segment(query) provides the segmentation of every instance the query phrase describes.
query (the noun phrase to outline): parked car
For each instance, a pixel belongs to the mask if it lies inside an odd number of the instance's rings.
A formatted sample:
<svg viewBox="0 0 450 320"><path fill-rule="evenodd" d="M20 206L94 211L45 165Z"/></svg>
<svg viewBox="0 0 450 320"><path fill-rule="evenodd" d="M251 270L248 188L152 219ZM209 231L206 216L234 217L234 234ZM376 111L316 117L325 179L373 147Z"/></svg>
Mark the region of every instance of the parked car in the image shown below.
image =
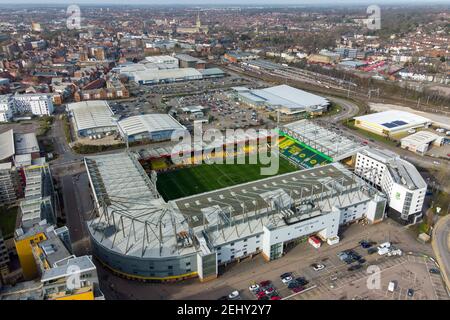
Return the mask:
<svg viewBox="0 0 450 320"><path fill-rule="evenodd" d="M363 240L359 242L360 246L364 249L367 249L371 247L372 245L369 241Z"/></svg>
<svg viewBox="0 0 450 320"><path fill-rule="evenodd" d="M293 280L292 276L289 276L281 279L284 284L288 284Z"/></svg>
<svg viewBox="0 0 450 320"><path fill-rule="evenodd" d="M261 291L256 294L256 295L258 299L258 300L267 295L265 293L264 291Z"/></svg>
<svg viewBox="0 0 450 320"><path fill-rule="evenodd" d="M407 290L407 294L409 297L413 297L414 293L414 290L410 288Z"/></svg>
<svg viewBox="0 0 450 320"><path fill-rule="evenodd" d="M299 277L294 280L301 286L304 286L308 284L310 282L303 277Z"/></svg>
<svg viewBox="0 0 450 320"><path fill-rule="evenodd" d="M396 282L394 281L390 281L388 287L388 291L390 292L394 292L396 288Z"/></svg>
<svg viewBox="0 0 450 320"><path fill-rule="evenodd" d="M367 252L369 255L373 254L379 251L378 250L376 247L372 247L368 249Z"/></svg>
<svg viewBox="0 0 450 320"><path fill-rule="evenodd" d="M314 263L310 266L312 267L314 271L319 271L324 269L325 267L325 265L323 264Z"/></svg>
<svg viewBox="0 0 450 320"><path fill-rule="evenodd" d="M230 299L231 300L235 300L240 298L240 295L238 291L236 290L232 292L228 295L229 300Z"/></svg>
<svg viewBox="0 0 450 320"><path fill-rule="evenodd" d="M361 264L358 264L354 265L348 268L348 271L354 271L359 269L363 266Z"/></svg>
<svg viewBox="0 0 450 320"><path fill-rule="evenodd" d="M279 296L273 296L269 299L272 300L281 300L281 297Z"/></svg>
<svg viewBox="0 0 450 320"><path fill-rule="evenodd" d="M267 287L271 286L271 284L272 284L270 280L266 280L261 282L260 283L260 287L264 288Z"/></svg>
<svg viewBox="0 0 450 320"><path fill-rule="evenodd" d="M440 270L436 268L430 268L429 271L431 274L440 274Z"/></svg>
<svg viewBox="0 0 450 320"><path fill-rule="evenodd" d="M257 284L252 284L249 288L249 289L251 292L255 292L259 290L260 286Z"/></svg>
<svg viewBox="0 0 450 320"><path fill-rule="evenodd" d="M271 294L276 290L272 287L270 287L268 288L263 292L267 295L270 295Z"/></svg>

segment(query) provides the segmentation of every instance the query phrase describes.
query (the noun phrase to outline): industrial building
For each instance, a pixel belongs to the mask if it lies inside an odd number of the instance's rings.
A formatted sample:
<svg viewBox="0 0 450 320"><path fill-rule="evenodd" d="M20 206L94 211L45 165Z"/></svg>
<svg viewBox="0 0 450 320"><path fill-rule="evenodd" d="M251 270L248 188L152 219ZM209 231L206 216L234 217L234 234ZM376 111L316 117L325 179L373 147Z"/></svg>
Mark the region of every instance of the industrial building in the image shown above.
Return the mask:
<svg viewBox="0 0 450 320"><path fill-rule="evenodd" d="M186 54L178 54L174 57L178 59L180 68L190 68L201 69L205 69L207 63L203 60Z"/></svg>
<svg viewBox="0 0 450 320"><path fill-rule="evenodd" d="M124 139L129 142L145 140L154 141L170 140L172 133L177 130L186 130L186 128L170 115L166 114L144 114L146 115L141 115L129 117L122 120L118 121L119 132Z"/></svg>
<svg viewBox="0 0 450 320"><path fill-rule="evenodd" d="M441 146L443 142L444 138L429 131L420 131L404 138L400 139L401 144L401 148L406 149L419 154L423 155L427 152L430 147L430 145Z"/></svg>
<svg viewBox="0 0 450 320"><path fill-rule="evenodd" d="M375 133L382 136L390 136L407 131L411 129L426 127L431 125L431 120L415 114L403 111L393 110L386 111L355 117L355 126L362 129Z"/></svg>
<svg viewBox="0 0 450 320"><path fill-rule="evenodd" d="M406 224L413 224L421 220L424 201L427 188L427 184L413 165L402 159L396 154L388 150L367 149L359 152L356 156L355 169L355 173L381 189L387 196L389 206L392 210L392 217Z"/></svg>
<svg viewBox="0 0 450 320"><path fill-rule="evenodd" d="M180 68L178 69L150 70L140 71L129 73L130 80L132 80L139 84L146 85L165 83L169 83L186 81L199 80L207 78L222 77L226 74L222 70L215 68L199 70L192 68Z"/></svg>
<svg viewBox="0 0 450 320"><path fill-rule="evenodd" d="M237 87L233 88L237 96L240 101L256 108L264 108L273 111L277 111L283 116L293 117L294 116L299 116L304 117L305 113L320 114L325 111L329 105L329 101L324 98L299 89L294 88L287 85L280 85L278 86L262 89L255 89L251 90L244 87Z"/></svg>
<svg viewBox="0 0 450 320"><path fill-rule="evenodd" d="M139 84L146 85L197 80L219 77L224 77L225 73L220 68L215 68L205 69L205 61L184 54L180 54L175 57L169 56L150 56L146 58L138 63L128 63L120 65L112 69L113 72L127 76L129 80L134 81Z"/></svg>
<svg viewBox="0 0 450 320"><path fill-rule="evenodd" d="M236 63L241 63L239 62L254 60L259 59L259 55L248 52L232 51L233 52L228 52L224 54L224 59L229 62Z"/></svg>
<svg viewBox="0 0 450 320"><path fill-rule="evenodd" d="M102 263L115 272L129 278L147 280L173 280L198 276L201 281L217 277L218 266L259 253L268 261L281 257L285 246L292 241L315 234L324 240L337 237L340 225L363 219L372 223L383 220L386 201L383 194L337 163L290 173L166 202L160 196L156 187L157 173L147 176L134 153L85 157L85 163L97 213L88 223L94 254Z"/></svg>
<svg viewBox="0 0 450 320"><path fill-rule="evenodd" d="M95 101L84 101L73 103L69 103L67 106L67 110L72 120L78 136L83 137L91 135L100 134L117 131L117 124L112 115L114 115L107 102L102 100L97 100Z"/></svg>

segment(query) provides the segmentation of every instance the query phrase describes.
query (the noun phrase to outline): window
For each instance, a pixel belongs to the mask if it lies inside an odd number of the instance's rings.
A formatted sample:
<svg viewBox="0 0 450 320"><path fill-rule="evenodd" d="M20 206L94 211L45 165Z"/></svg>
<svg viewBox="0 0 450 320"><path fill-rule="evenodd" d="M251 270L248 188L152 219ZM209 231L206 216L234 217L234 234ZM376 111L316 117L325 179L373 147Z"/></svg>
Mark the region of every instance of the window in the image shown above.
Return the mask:
<svg viewBox="0 0 450 320"><path fill-rule="evenodd" d="M235 256L233 255L231 255L230 259L234 259Z"/></svg>
<svg viewBox="0 0 450 320"><path fill-rule="evenodd" d="M173 269L173 266L168 266L168 269L171 270Z"/></svg>

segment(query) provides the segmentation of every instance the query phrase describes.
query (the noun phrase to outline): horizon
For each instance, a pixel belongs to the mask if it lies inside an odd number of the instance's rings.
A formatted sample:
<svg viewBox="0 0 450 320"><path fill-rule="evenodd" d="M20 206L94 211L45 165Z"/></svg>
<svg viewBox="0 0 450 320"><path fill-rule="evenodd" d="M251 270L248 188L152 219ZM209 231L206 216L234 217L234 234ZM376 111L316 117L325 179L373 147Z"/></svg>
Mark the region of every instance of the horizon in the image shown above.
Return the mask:
<svg viewBox="0 0 450 320"><path fill-rule="evenodd" d="M120 0L31 0L0 0L0 5L18 6L19 5L56 5L63 6L71 4L80 5L97 5L120 6L133 6L137 5L156 6L205 6L209 7L220 6L236 6L240 7L253 6L314 6L324 6L359 5L377 4L380 5L406 5L410 6L425 5L450 5L450 0L434 0L430 1L424 0L415 1L412 4L410 0L378 0L375 4L373 0L336 0L338 1L325 0L247 0L243 3L238 0L218 0L211 4L211 0L166 0L162 3L156 0L130 0L125 4Z"/></svg>

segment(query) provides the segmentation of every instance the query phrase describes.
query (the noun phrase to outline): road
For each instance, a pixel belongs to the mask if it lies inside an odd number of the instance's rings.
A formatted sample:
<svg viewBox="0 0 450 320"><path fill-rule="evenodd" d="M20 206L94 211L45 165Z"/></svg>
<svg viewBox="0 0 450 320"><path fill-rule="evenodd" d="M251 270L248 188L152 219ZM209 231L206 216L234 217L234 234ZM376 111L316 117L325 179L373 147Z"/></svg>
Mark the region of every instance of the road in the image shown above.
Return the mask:
<svg viewBox="0 0 450 320"><path fill-rule="evenodd" d="M92 209L92 202L89 197L89 189L87 185L87 174L85 173L81 175L74 175L69 174L62 177L61 180L61 185L63 192L63 196L64 208L67 224L70 234L72 244L72 248L75 254L80 255L88 253L89 249L89 237L85 223L86 217Z"/></svg>
<svg viewBox="0 0 450 320"><path fill-rule="evenodd" d="M446 215L438 220L433 231L432 246L438 261L440 268L441 272L443 273L443 277L446 283L448 290L450 290L450 215Z"/></svg>

